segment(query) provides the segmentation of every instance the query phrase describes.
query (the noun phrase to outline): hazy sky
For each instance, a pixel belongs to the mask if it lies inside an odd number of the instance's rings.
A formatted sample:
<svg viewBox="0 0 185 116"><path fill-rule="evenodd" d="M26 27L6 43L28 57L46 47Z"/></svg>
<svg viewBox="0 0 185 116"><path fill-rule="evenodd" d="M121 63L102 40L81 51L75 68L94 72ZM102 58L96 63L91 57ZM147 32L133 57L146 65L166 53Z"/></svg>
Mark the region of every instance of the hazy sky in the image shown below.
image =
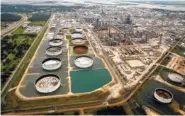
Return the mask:
<svg viewBox="0 0 185 116"><path fill-rule="evenodd" d="M52 1L56 1L62 3L63 1L68 2L80 3L84 3L84 1L88 1L95 2L100 3L98 2L103 3L113 3L117 1L185 1L185 0L1 0L2 3L18 3L33 2L37 2Z"/></svg>
<svg viewBox="0 0 185 116"><path fill-rule="evenodd" d="M7 1L5 2L10 2L21 1L19 2L23 1L21 2L28 1L32 1L35 2L33 1L37 2L48 1L60 1L60 2L64 1L73 2L77 2L90 1L108 1L106 2L113 1L185 1L185 0L0 0L3 2Z"/></svg>

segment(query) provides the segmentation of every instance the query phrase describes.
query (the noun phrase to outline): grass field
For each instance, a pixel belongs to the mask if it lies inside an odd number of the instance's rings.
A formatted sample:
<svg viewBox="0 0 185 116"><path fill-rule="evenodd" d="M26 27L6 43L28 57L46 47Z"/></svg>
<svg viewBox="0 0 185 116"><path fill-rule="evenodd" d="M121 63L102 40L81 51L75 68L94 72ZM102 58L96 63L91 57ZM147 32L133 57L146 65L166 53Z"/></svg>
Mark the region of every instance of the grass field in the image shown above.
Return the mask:
<svg viewBox="0 0 185 116"><path fill-rule="evenodd" d="M40 26L44 26L46 22L47 21L33 21L32 20L31 25Z"/></svg>
<svg viewBox="0 0 185 116"><path fill-rule="evenodd" d="M23 34L24 32L24 28L23 27L19 27L12 33L15 34Z"/></svg>
<svg viewBox="0 0 185 116"><path fill-rule="evenodd" d="M67 104L75 104L84 102L82 103L84 104L77 105L82 107L92 105L101 104L101 100L102 101L106 98L109 93L107 90L107 92L97 91L91 94L88 94L80 96L75 96L59 98L47 99L39 100L23 101L18 98L15 94L15 91L10 91L12 92L8 93L6 101L7 101L6 107L3 108L7 110L16 109L18 106L20 109L29 108L38 107L52 105L64 105L61 108L64 109L66 109L76 107L75 105L69 105ZM90 101L95 101L92 103L88 103ZM61 107L59 107L56 109L60 108ZM86 102L88 102L87 103L83 103ZM68 106L64 106L66 105L68 105ZM43 110L45 110L44 108Z"/></svg>

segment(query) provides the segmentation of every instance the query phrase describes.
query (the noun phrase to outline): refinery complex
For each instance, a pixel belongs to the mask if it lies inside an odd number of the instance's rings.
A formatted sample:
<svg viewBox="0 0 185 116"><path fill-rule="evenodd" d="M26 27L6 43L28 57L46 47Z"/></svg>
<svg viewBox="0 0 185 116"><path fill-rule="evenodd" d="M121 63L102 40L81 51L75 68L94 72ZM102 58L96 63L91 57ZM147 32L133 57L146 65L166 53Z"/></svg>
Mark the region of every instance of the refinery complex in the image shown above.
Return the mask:
<svg viewBox="0 0 185 116"><path fill-rule="evenodd" d="M25 54L29 56L29 52L36 44L34 53L28 57L29 59L24 66L24 70L20 68L16 68L15 72L23 73L16 78L14 73L10 76L10 80L14 80L11 86L7 85L12 81L7 81L2 90L3 94L1 104L3 108L1 113L9 115L14 114L18 115L29 114L60 114L71 115L75 112L81 115L93 115L102 110L120 106L123 110L122 115L185 115L185 17L185 12L166 11L147 8L129 7L125 5L103 5L99 4L80 8L69 11L58 12L48 11L51 14L47 21L44 25L30 25L31 22L27 21L21 24L23 29L25 29L23 34L38 34L33 43ZM39 37L43 30L45 30L40 42L36 41ZM26 56L21 58L24 60Z"/></svg>

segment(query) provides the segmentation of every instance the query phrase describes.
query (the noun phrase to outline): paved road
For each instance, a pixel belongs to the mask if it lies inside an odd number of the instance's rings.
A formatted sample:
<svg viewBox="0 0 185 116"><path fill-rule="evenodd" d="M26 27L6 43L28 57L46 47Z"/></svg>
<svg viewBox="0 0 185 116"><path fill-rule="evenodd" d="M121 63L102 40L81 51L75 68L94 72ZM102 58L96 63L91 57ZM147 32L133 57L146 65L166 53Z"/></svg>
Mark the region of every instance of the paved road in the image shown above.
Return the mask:
<svg viewBox="0 0 185 116"><path fill-rule="evenodd" d="M15 22L8 27L2 30L1 31L1 36L3 36L15 30L16 29L26 21L27 21L27 16L24 14L20 14L22 17L20 21L16 22Z"/></svg>

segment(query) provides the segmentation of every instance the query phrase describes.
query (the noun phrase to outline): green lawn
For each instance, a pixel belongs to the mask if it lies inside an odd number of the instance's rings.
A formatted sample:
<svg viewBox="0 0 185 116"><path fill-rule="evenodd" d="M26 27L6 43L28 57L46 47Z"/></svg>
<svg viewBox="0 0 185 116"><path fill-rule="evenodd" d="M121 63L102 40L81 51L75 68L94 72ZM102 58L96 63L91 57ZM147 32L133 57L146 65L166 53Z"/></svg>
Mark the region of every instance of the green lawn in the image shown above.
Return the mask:
<svg viewBox="0 0 185 116"><path fill-rule="evenodd" d="M24 32L24 28L23 27L19 27L12 33L15 34L23 34Z"/></svg>
<svg viewBox="0 0 185 116"><path fill-rule="evenodd" d="M34 21L30 23L32 24L30 25L42 26L44 26L46 22L47 21Z"/></svg>
<svg viewBox="0 0 185 116"><path fill-rule="evenodd" d="M52 105L64 105L61 108L62 109L74 108L77 107L76 105L69 105L67 104L72 104L84 102L89 101L96 101L92 103L85 103L78 105L78 107L90 106L93 105L101 104L101 100L102 102L109 94L109 92L104 92L104 93L101 91L97 91L91 94L88 94L80 96L65 97L61 98L46 99L38 100L25 101L21 100L15 95L15 91L12 91L8 93L7 102L8 100L6 107L3 108L8 110L12 109L16 109L14 108L19 107L21 109L26 108L30 108L46 106ZM45 109L47 108L43 109L42 110L47 110ZM66 105L68 105L69 106L64 106ZM59 107L56 109L60 108L60 107ZM39 109L40 112L41 109Z"/></svg>
<svg viewBox="0 0 185 116"><path fill-rule="evenodd" d="M21 35L16 38L14 38L14 43L17 45L21 44L24 40L28 39L28 37L23 35L24 36Z"/></svg>

